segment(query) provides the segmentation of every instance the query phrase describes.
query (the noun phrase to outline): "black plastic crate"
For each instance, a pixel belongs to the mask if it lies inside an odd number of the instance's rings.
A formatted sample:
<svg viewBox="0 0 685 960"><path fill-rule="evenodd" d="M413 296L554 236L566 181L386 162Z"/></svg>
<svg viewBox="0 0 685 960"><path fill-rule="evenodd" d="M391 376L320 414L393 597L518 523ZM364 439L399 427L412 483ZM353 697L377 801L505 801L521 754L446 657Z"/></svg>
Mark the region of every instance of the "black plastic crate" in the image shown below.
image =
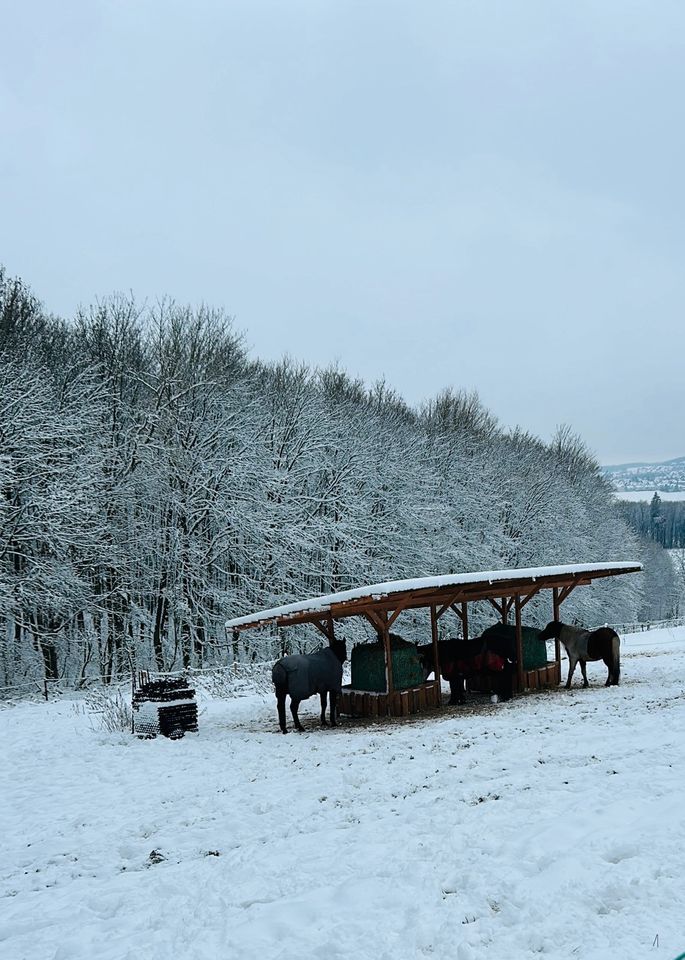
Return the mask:
<svg viewBox="0 0 685 960"><path fill-rule="evenodd" d="M160 734L175 740L181 738L187 730L195 733L198 729L197 706L195 698L195 690L189 686L186 678L159 678L141 683L134 692L132 700L133 724L133 731L140 736L152 738Z"/></svg>

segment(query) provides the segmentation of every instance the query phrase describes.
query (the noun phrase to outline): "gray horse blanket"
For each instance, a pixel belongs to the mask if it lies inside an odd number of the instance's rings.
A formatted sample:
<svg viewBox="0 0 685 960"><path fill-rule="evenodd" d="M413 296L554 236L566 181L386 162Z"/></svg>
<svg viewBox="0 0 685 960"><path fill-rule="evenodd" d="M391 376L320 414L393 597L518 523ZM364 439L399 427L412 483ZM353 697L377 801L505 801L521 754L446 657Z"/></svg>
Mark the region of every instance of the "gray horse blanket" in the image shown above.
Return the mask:
<svg viewBox="0 0 685 960"><path fill-rule="evenodd" d="M292 700L305 700L313 695L331 691L341 694L343 665L330 647L311 654L295 654L284 657L275 664L272 671L272 679L276 687L285 685Z"/></svg>

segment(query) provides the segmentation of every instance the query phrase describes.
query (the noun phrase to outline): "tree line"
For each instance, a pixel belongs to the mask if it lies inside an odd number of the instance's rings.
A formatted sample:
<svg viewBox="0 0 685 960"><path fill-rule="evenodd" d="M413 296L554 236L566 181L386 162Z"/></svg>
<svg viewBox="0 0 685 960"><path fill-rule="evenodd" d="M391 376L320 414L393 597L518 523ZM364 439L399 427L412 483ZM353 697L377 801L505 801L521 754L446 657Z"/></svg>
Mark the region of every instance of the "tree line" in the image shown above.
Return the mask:
<svg viewBox="0 0 685 960"><path fill-rule="evenodd" d="M293 628L279 636L242 634L239 643L225 636L223 624L229 617L367 583L442 573L646 557L650 555L615 505L609 484L580 439L564 427L549 444L521 430L503 430L474 393L446 390L414 409L383 381L369 387L336 366L314 370L290 358L269 364L250 357L230 317L221 310L172 303L138 304L130 297L112 296L81 310L69 322L49 314L25 284L0 270L0 686L7 688L38 676L79 684L96 677L108 682L137 666L167 670L270 657L318 642L305 628ZM634 620L653 601L644 595L644 578L631 575L575 592L563 607L565 616L589 624ZM549 600L534 599L526 608L530 623L549 620ZM405 632L423 638L428 625L407 614ZM493 620L488 609L474 613L474 627ZM356 640L369 631L361 622L350 627Z"/></svg>
<svg viewBox="0 0 685 960"><path fill-rule="evenodd" d="M665 501L655 492L650 500L631 502L621 501L620 508L622 515L639 536L650 539L667 549L685 548L685 493L683 500Z"/></svg>

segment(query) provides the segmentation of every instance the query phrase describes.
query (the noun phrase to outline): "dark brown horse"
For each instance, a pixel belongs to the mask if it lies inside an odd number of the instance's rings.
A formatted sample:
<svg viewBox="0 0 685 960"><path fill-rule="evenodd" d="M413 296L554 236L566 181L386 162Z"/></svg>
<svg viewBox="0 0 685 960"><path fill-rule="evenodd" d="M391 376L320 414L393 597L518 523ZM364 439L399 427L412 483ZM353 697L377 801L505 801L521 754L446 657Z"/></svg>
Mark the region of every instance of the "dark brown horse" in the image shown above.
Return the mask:
<svg viewBox="0 0 685 960"><path fill-rule="evenodd" d="M450 639L438 642L438 658L441 674L450 684L450 705L466 703L465 688L465 679L486 673L491 678L493 692L497 693L501 700L511 700L516 656L515 644L507 637L494 635L484 636L471 639ZM432 643L417 647L426 677L434 670L433 648Z"/></svg>
<svg viewBox="0 0 685 960"><path fill-rule="evenodd" d="M566 649L569 661L569 667L566 688L569 689L576 665L579 661L583 678L583 687L588 687L586 668L586 662L602 660L608 668L608 674L605 686L618 685L620 678L620 638L613 629L606 627L592 631L564 624L559 621L550 621L539 636L544 640L555 638L559 639Z"/></svg>
<svg viewBox="0 0 685 960"><path fill-rule="evenodd" d="M330 646L311 654L297 654L286 656L277 661L272 670L272 679L275 687L279 725L283 734L287 733L285 706L286 696L290 696L290 707L295 727L299 731L304 731L297 714L300 702L318 693L321 701L321 725L326 726L325 715L328 695L330 694L330 725L336 726L336 713L337 697L341 693L343 665L347 658L345 641L333 640Z"/></svg>

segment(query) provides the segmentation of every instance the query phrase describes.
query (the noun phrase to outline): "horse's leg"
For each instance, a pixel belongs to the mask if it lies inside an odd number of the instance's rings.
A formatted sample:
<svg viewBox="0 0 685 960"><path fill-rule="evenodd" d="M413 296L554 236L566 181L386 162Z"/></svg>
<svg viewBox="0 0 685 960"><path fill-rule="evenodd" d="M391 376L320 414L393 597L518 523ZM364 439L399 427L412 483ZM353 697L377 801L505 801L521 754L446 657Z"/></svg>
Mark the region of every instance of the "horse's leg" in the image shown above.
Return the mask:
<svg viewBox="0 0 685 960"><path fill-rule="evenodd" d="M325 715L327 703L327 691L320 692L321 712L321 725L326 727L326 720Z"/></svg>
<svg viewBox="0 0 685 960"><path fill-rule="evenodd" d="M571 685L572 678L577 662L577 658L572 656L569 652L569 662L568 675L566 685L566 689L570 689Z"/></svg>
<svg viewBox="0 0 685 960"><path fill-rule="evenodd" d="M586 662L582 657L579 661L583 678L583 688L587 688L589 685L586 672Z"/></svg>
<svg viewBox="0 0 685 960"><path fill-rule="evenodd" d="M449 705L458 705L466 703L465 690L465 679L463 675L459 674L454 679L450 679L449 683L450 687L450 696Z"/></svg>
<svg viewBox="0 0 685 960"><path fill-rule="evenodd" d="M608 673L605 686L609 686L618 683L618 675L619 671L617 662L615 662L613 644L610 640L607 644L602 657L603 661L607 668Z"/></svg>
<svg viewBox="0 0 685 960"><path fill-rule="evenodd" d="M276 689L277 705L277 709L279 724L281 730L283 734L287 734L285 703L287 692L284 688L278 686Z"/></svg>
<svg viewBox="0 0 685 960"><path fill-rule="evenodd" d="M510 700L513 695L513 669L508 666L502 671L499 682L499 695L501 700L506 701Z"/></svg>
<svg viewBox="0 0 685 960"><path fill-rule="evenodd" d="M605 686L609 686L611 684L612 676L612 661L610 653L608 653L603 657L603 661L608 671L607 680L606 678Z"/></svg>
<svg viewBox="0 0 685 960"><path fill-rule="evenodd" d="M337 692L332 690L330 693L330 723L332 727L337 726Z"/></svg>
<svg viewBox="0 0 685 960"><path fill-rule="evenodd" d="M299 700L295 700L291 698L291 702L290 707L295 727L298 731L303 732L304 728L301 723L298 716Z"/></svg>

